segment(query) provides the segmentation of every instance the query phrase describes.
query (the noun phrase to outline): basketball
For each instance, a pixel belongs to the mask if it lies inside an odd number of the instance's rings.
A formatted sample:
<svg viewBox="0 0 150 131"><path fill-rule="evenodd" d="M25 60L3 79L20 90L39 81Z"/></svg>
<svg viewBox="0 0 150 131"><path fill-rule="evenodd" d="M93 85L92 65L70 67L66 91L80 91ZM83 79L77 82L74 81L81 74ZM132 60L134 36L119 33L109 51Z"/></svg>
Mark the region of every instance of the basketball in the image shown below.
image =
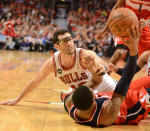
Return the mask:
<svg viewBox="0 0 150 131"><path fill-rule="evenodd" d="M130 28L131 30L132 25L138 25L138 19L135 13L131 10L127 8L119 8L115 10L114 11L111 15L110 17L110 21L108 25L110 30L115 36L124 37L128 36L127 29L128 27L130 31Z"/></svg>

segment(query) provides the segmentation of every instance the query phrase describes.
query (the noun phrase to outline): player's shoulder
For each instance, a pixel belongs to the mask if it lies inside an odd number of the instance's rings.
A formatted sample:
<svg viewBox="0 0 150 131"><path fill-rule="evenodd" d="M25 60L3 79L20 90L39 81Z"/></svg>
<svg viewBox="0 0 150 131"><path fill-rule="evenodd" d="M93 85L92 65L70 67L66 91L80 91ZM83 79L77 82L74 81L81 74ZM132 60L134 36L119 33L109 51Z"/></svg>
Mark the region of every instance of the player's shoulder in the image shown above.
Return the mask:
<svg viewBox="0 0 150 131"><path fill-rule="evenodd" d="M82 55L89 55L87 56L92 55L96 55L96 53L94 51L85 49L82 49Z"/></svg>

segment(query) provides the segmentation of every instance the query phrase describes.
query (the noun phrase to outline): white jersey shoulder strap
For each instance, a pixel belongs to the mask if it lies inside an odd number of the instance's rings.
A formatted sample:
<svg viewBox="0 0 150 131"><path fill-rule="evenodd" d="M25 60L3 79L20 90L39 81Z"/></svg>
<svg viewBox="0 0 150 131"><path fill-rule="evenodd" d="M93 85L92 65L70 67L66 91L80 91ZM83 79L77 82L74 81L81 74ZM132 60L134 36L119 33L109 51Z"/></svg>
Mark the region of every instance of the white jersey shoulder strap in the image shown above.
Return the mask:
<svg viewBox="0 0 150 131"><path fill-rule="evenodd" d="M59 54L60 56L60 51L58 51L54 53L54 61L53 59L55 70L55 76L57 76L57 70L60 69L60 59Z"/></svg>

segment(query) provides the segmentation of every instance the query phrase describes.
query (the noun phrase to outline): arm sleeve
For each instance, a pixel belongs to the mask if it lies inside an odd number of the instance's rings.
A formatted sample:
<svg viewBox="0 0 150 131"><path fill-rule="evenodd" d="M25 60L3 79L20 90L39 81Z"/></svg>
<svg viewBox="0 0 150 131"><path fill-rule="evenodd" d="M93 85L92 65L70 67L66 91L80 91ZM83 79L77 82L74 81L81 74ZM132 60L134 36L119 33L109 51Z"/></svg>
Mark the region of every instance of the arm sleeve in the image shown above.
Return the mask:
<svg viewBox="0 0 150 131"><path fill-rule="evenodd" d="M122 75L124 68L119 68L117 72L116 73L120 75ZM135 73L136 73L140 70L142 69L137 65L136 64L136 69Z"/></svg>
<svg viewBox="0 0 150 131"><path fill-rule="evenodd" d="M135 56L131 56L129 55L126 65L123 71L122 76L117 85L116 86L115 90L114 92L120 95L125 96L126 96L128 89L130 85L131 81L132 80L136 70L136 67L137 55Z"/></svg>

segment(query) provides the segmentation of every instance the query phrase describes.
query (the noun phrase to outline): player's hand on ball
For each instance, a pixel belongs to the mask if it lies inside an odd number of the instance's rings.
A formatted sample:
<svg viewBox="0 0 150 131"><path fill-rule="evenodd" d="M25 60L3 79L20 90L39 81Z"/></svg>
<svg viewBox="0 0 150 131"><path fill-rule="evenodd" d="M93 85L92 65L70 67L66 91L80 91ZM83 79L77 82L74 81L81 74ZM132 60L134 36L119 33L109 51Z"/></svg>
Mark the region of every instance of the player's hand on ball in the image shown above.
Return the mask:
<svg viewBox="0 0 150 131"><path fill-rule="evenodd" d="M129 29L127 29L128 35L128 39L124 39L123 37L123 40L126 45L129 49L131 51L138 52L138 45L140 37L140 35L139 31L138 26L132 25L132 27L129 31Z"/></svg>

